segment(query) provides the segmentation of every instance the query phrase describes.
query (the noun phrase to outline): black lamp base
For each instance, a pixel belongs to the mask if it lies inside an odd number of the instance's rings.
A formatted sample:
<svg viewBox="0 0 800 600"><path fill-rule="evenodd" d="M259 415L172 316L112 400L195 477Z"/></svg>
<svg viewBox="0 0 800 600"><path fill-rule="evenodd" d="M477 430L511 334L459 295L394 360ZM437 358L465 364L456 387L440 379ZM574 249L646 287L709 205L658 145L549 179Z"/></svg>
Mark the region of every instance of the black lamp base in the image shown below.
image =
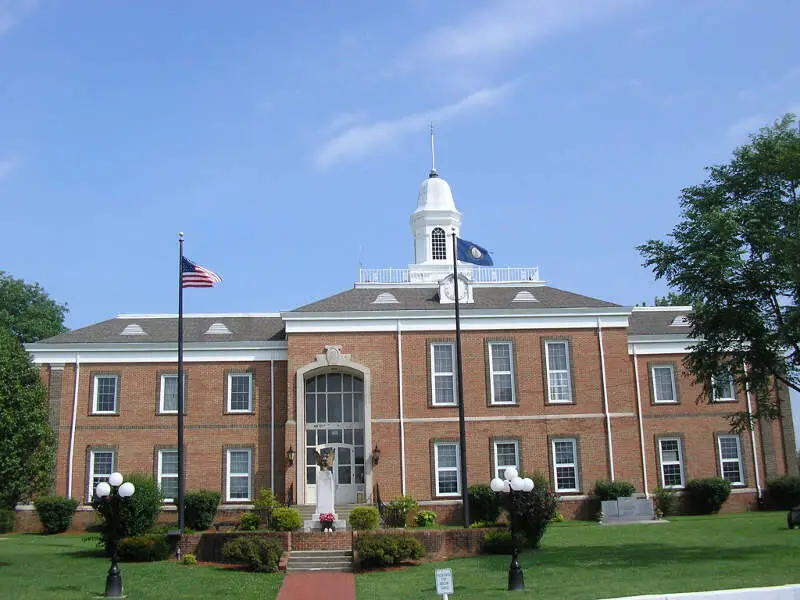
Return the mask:
<svg viewBox="0 0 800 600"><path fill-rule="evenodd" d="M524 576L518 557L518 553L516 547L513 550L511 563L509 567L508 576L508 591L520 591L525 589L524 580Z"/></svg>
<svg viewBox="0 0 800 600"><path fill-rule="evenodd" d="M106 584L105 598L124 598L123 592L123 588L120 570L116 561L117 560L112 560L112 564L108 572Z"/></svg>

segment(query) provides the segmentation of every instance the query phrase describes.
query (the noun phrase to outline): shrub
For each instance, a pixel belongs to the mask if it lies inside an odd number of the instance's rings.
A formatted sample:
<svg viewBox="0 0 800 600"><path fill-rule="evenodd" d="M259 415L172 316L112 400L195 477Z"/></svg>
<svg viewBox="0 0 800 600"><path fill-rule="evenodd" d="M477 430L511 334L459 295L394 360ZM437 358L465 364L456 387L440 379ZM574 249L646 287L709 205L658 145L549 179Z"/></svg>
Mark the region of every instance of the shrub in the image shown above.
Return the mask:
<svg viewBox="0 0 800 600"><path fill-rule="evenodd" d="M162 494L153 476L141 473L135 473L124 478L135 486L135 493L127 500L122 501L119 510L120 519L111 519L111 503L94 498L92 505L101 519L99 527L100 535L107 552L112 552L111 540L139 536L147 532L154 526L160 512L162 499Z"/></svg>
<svg viewBox="0 0 800 600"><path fill-rule="evenodd" d="M674 509L676 500L675 491L674 489L657 487L654 493L656 508L661 511L662 515L667 515L672 513Z"/></svg>
<svg viewBox="0 0 800 600"><path fill-rule="evenodd" d="M275 507L272 512L272 519L271 528L277 531L291 531L299 529L303 526L302 518L298 509L287 507Z"/></svg>
<svg viewBox="0 0 800 600"><path fill-rule="evenodd" d="M191 553L187 553L182 557L181 561L183 565L192 566L199 564L195 555Z"/></svg>
<svg viewBox="0 0 800 600"><path fill-rule="evenodd" d="M60 533L66 531L70 525L79 502L75 499L58 496L41 496L34 501L34 506L39 519L44 529L44 534L51 534Z"/></svg>
<svg viewBox="0 0 800 600"><path fill-rule="evenodd" d="M513 549L512 538L510 531L495 531L485 533L482 541L481 552L487 554L511 554Z"/></svg>
<svg viewBox="0 0 800 600"><path fill-rule="evenodd" d="M477 521L470 524L470 528L489 528L504 527L507 525L496 522L482 521Z"/></svg>
<svg viewBox="0 0 800 600"><path fill-rule="evenodd" d="M520 541L520 548L524 545L531 548L537 548L546 529L556 512L559 500L557 496L550 488L547 478L538 472L531 476L534 482L534 488L530 493L516 494L501 494L503 507L508 513L510 522L517 532L524 534L525 541Z"/></svg>
<svg viewBox="0 0 800 600"><path fill-rule="evenodd" d="M599 480L595 482L594 493L598 500L605 501L616 500L621 497L631 497L635 492L635 488L630 482L619 480L615 481L603 480Z"/></svg>
<svg viewBox="0 0 800 600"><path fill-rule="evenodd" d="M380 523L380 517L377 508L370 506L360 506L352 509L349 516L349 523L352 529L357 530L372 530L377 529Z"/></svg>
<svg viewBox="0 0 800 600"><path fill-rule="evenodd" d="M119 543L117 549L118 556L120 560L128 562L150 562L166 560L170 556L172 549L165 536L156 534L150 534L124 538Z"/></svg>
<svg viewBox="0 0 800 600"><path fill-rule="evenodd" d="M558 511L556 511L551 520L552 523L560 523L564 521L565 519L563 515Z"/></svg>
<svg viewBox="0 0 800 600"><path fill-rule="evenodd" d="M272 512L274 508L280 506L280 504L271 489L261 489L254 503L254 511L259 516L265 527L269 528L272 520Z"/></svg>
<svg viewBox="0 0 800 600"><path fill-rule="evenodd" d="M416 560L424 556L424 549L421 543L414 537L401 534L365 534L357 536L354 550L358 552L362 567L366 568L388 566L409 560Z"/></svg>
<svg viewBox="0 0 800 600"><path fill-rule="evenodd" d="M278 571L278 564L283 551L282 547L277 540L263 536L245 535L226 543L223 547L223 556L228 561L245 565L250 571L274 573Z"/></svg>
<svg viewBox="0 0 800 600"><path fill-rule="evenodd" d="M416 515L416 522L417 526L422 527L432 527L436 524L437 516L436 512L427 510L423 510Z"/></svg>
<svg viewBox="0 0 800 600"><path fill-rule="evenodd" d="M399 496L393 499L385 509L384 517L385 527L406 527L408 520L409 513L417 508L418 504L412 497L407 496Z"/></svg>
<svg viewBox="0 0 800 600"><path fill-rule="evenodd" d="M240 515L240 520L239 529L243 531L254 531L258 529L260 523L260 519L258 515L252 512L246 512Z"/></svg>
<svg viewBox="0 0 800 600"><path fill-rule="evenodd" d="M690 480L687 485L686 490L690 505L693 511L699 514L712 514L718 512L730 494L731 490L731 486L730 482L720 477L713 477L711 478Z"/></svg>
<svg viewBox="0 0 800 600"><path fill-rule="evenodd" d="M0 508L0 534L12 532L15 524L15 510L12 508Z"/></svg>
<svg viewBox="0 0 800 600"><path fill-rule="evenodd" d="M497 494L493 492L488 484L476 484L468 487L468 498L470 513L470 524L477 521L496 522L500 513L500 506L498 502Z"/></svg>
<svg viewBox="0 0 800 600"><path fill-rule="evenodd" d="M784 510L788 510L800 504L800 477L793 475L787 475L767 481L767 498L771 507L775 509Z"/></svg>
<svg viewBox="0 0 800 600"><path fill-rule="evenodd" d="M195 491L188 491L184 496L184 507L185 523L194 530L202 531L208 529L214 521L221 496L219 492L208 490L199 490Z"/></svg>

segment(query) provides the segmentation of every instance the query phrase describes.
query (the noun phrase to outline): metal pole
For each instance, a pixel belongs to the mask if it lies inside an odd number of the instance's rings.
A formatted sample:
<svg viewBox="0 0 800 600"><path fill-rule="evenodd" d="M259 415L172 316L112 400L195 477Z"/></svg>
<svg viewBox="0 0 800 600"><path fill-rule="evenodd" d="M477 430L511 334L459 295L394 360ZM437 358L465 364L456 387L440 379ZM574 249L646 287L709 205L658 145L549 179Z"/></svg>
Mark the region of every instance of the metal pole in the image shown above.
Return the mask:
<svg viewBox="0 0 800 600"><path fill-rule="evenodd" d="M461 484L464 524L464 528L470 528L470 520L467 483L466 441L465 430L465 416L463 392L463 382L462 359L459 303L456 237L456 232L453 230L452 237L453 267L455 308L456 345L457 379L458 405L460 449Z"/></svg>
<svg viewBox="0 0 800 600"><path fill-rule="evenodd" d="M185 484L184 441L184 396L183 373L183 292L182 277L183 255L183 233L179 233L179 269L178 286L179 290L178 311L178 400L177 431L178 477L178 531L182 535L184 528L184 488Z"/></svg>

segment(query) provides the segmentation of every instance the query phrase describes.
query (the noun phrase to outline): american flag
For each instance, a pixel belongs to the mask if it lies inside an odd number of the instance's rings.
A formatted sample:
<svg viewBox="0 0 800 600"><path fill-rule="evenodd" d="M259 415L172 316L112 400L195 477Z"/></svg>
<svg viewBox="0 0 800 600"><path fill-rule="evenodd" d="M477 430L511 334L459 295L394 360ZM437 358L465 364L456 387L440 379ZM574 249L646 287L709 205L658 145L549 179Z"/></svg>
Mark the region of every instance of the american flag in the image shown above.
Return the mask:
<svg viewBox="0 0 800 600"><path fill-rule="evenodd" d="M182 260L181 277L182 288L193 287L198 288L213 287L214 283L219 283L223 280L217 274L210 270L194 263L183 256Z"/></svg>

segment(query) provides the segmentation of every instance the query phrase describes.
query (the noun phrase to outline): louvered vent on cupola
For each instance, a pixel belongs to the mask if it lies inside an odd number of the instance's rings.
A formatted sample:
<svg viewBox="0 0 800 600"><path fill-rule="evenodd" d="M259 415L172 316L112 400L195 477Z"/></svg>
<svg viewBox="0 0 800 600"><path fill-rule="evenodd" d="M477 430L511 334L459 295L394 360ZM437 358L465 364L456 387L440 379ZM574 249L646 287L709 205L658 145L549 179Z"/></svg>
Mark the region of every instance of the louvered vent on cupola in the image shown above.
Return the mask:
<svg viewBox="0 0 800 600"><path fill-rule="evenodd" d="M232 334L229 328L223 323L217 322L212 324L205 333L211 335L221 335Z"/></svg>
<svg viewBox="0 0 800 600"><path fill-rule="evenodd" d="M120 335L128 335L132 336L139 335L148 335L139 324L133 323L126 326L120 333Z"/></svg>
<svg viewBox="0 0 800 600"><path fill-rule="evenodd" d="M389 292L384 292L379 294L372 303L375 304L398 304L399 302L393 294Z"/></svg>
<svg viewBox="0 0 800 600"><path fill-rule="evenodd" d="M690 323L686 315L678 315L671 321L671 326L690 326Z"/></svg>
<svg viewBox="0 0 800 600"><path fill-rule="evenodd" d="M539 302L530 291L524 290L518 292L515 296L512 301L513 303L530 302Z"/></svg>

